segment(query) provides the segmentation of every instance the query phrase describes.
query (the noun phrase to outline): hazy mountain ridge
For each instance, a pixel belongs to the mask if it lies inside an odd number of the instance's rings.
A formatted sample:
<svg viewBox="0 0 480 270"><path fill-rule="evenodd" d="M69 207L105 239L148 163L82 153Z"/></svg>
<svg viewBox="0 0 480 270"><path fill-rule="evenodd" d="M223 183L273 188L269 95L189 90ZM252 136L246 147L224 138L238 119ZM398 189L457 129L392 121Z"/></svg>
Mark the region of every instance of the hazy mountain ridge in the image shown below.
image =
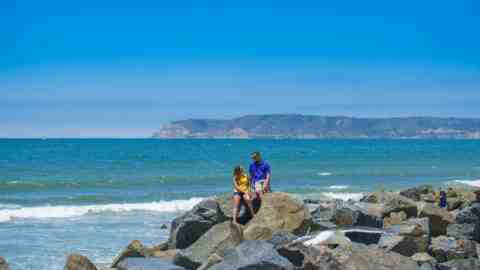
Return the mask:
<svg viewBox="0 0 480 270"><path fill-rule="evenodd" d="M229 120L199 119L190 119L172 122L163 126L153 134L153 138L441 138L480 139L480 119L474 118L448 118L426 117L378 118L359 118L339 116L321 116L290 114L276 114L272 115L249 115Z"/></svg>

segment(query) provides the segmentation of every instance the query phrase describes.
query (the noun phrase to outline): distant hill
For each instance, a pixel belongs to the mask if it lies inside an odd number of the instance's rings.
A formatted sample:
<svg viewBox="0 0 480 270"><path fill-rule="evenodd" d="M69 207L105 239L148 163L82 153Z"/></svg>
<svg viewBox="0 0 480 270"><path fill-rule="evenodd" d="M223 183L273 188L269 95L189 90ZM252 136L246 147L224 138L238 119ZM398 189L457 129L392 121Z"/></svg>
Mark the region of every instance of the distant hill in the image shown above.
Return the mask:
<svg viewBox="0 0 480 270"><path fill-rule="evenodd" d="M153 134L153 138L448 138L471 139L480 139L480 119L462 118L409 117L401 118L357 118L338 116L321 116L290 114L274 114L272 115L250 115L228 120L200 119L191 119L172 122L162 126L160 130Z"/></svg>

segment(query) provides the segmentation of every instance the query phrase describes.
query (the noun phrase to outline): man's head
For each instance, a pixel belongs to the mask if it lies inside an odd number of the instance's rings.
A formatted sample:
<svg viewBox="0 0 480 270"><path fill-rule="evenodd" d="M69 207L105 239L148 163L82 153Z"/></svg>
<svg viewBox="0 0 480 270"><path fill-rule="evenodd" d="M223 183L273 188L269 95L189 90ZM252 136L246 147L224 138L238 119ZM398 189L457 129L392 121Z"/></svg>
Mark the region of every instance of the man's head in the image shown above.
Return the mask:
<svg viewBox="0 0 480 270"><path fill-rule="evenodd" d="M251 155L252 160L256 162L262 161L261 160L261 153L257 151L255 153L254 151Z"/></svg>

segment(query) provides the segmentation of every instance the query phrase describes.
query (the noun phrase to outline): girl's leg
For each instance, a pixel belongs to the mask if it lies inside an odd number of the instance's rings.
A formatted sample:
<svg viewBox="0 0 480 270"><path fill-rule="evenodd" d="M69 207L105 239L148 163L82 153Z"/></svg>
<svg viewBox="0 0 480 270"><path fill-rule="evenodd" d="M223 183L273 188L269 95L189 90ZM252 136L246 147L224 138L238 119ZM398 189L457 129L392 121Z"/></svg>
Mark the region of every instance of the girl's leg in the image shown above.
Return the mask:
<svg viewBox="0 0 480 270"><path fill-rule="evenodd" d="M233 222L237 224L238 224L238 219L240 203L241 199L239 195L237 194L236 193L233 197Z"/></svg>
<svg viewBox="0 0 480 270"><path fill-rule="evenodd" d="M255 214L252 203L252 200L248 193L245 193L243 196L243 198L253 218L254 215L255 217Z"/></svg>

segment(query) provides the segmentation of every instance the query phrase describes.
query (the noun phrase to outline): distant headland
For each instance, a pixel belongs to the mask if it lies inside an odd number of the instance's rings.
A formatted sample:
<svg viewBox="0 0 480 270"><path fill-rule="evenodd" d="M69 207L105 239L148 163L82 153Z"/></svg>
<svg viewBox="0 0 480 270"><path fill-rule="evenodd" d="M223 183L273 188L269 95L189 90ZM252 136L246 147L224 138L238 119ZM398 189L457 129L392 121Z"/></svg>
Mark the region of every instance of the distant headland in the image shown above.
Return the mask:
<svg viewBox="0 0 480 270"><path fill-rule="evenodd" d="M292 114L271 114L269 115L249 115L228 120L202 119L190 119L171 122L162 126L159 130L152 135L153 138L218 138L275 138L280 139L285 138L308 139L333 138L350 138L354 139L371 138L400 139L480 139L480 118L455 118L421 117L373 118L360 118L340 116L323 116Z"/></svg>

